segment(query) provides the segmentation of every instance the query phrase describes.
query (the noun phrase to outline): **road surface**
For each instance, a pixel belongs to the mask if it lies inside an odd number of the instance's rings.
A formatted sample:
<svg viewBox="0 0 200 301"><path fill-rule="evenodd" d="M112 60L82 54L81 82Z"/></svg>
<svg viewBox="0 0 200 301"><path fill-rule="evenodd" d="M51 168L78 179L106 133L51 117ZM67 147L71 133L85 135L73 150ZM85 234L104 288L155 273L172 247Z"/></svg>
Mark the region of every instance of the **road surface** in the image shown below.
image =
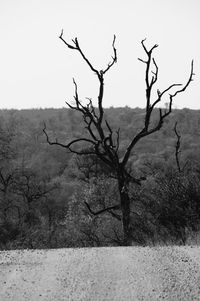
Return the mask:
<svg viewBox="0 0 200 301"><path fill-rule="evenodd" d="M196 247L156 247L152 248L148 247L120 247L116 248L92 248L72 249L5 251L0 252L0 301L5 301L9 300L16 301L45 301L84 300L88 301L109 300L121 301L148 300L167 300L171 301L178 300L183 301L200 300L200 248Z"/></svg>

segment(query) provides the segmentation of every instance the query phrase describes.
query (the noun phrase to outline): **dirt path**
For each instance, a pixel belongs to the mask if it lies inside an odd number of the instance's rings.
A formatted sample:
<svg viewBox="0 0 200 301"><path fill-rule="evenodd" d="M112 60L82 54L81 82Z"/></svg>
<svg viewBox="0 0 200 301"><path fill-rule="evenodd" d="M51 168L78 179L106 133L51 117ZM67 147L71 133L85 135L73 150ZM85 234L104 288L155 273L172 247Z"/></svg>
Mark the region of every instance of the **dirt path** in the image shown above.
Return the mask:
<svg viewBox="0 0 200 301"><path fill-rule="evenodd" d="M182 247L142 248L135 247L121 248L66 249L50 250L18 251L0 252L0 301L5 301L9 300L18 301L42 301L87 300L110 300L122 301L147 300L167 300L171 301L176 300L200 300L200 248Z"/></svg>

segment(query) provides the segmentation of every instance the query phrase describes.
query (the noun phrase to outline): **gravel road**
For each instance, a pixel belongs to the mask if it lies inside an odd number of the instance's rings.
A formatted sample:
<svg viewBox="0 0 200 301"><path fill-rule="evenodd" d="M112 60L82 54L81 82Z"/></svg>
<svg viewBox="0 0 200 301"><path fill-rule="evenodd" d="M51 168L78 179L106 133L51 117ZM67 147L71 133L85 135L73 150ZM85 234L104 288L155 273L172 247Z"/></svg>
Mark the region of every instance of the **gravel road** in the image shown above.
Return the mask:
<svg viewBox="0 0 200 301"><path fill-rule="evenodd" d="M143 247L120 247L116 248L100 248L41 250L5 251L0 252L0 301L5 301L9 300L16 301L40 301L44 300L49 301L53 300L57 301L72 300L76 301L81 300L93 301L104 300L128 301L141 300L171 300L169 301L178 300L200 300L200 248L194 247L157 247L153 248Z"/></svg>

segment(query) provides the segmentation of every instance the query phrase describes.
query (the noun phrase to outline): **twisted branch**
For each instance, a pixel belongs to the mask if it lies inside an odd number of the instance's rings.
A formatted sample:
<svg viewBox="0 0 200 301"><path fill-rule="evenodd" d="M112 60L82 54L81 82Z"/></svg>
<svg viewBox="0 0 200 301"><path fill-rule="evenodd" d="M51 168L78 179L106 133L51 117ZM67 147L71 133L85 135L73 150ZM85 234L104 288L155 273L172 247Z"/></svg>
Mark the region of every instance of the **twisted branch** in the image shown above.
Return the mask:
<svg viewBox="0 0 200 301"><path fill-rule="evenodd" d="M128 147L122 160L123 168L127 163L131 152L134 147L140 139L153 133L160 130L166 117L171 113L172 109L173 98L177 96L179 93L184 92L189 85L192 80L193 82L193 59L191 65L191 69L190 73L189 78L185 85L179 84L172 84L161 92L158 89L157 92L158 97L151 105L151 97L152 89L157 80L158 76L158 67L156 63L154 58L152 58L152 52L158 45L156 44L148 51L144 43L145 40L142 40L142 45L148 57L147 61L140 59L139 60L146 64L145 80L146 84L146 111L144 123L144 128L133 138ZM149 129L152 112L156 104L158 104L162 99L164 95L174 87L179 87L177 86L182 86L182 88L178 90L173 94L169 94L169 105L168 110L159 109L159 118L156 125L153 128ZM156 69L153 73L153 78L152 76L150 80L150 66L152 61Z"/></svg>

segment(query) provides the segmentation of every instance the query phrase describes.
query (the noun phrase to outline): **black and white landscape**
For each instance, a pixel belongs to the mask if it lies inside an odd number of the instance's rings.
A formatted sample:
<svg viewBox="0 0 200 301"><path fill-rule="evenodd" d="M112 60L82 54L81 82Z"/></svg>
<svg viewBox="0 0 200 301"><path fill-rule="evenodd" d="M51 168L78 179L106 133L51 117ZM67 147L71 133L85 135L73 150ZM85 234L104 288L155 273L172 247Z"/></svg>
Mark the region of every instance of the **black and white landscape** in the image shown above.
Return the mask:
<svg viewBox="0 0 200 301"><path fill-rule="evenodd" d="M0 300L7 300L143 300L200 300L199 284L200 274L199 264L200 218L200 124L199 55L200 51L198 1L150 1L79 1L20 1L4 1L0 2L0 33L1 37L0 74L0 233Z"/></svg>

